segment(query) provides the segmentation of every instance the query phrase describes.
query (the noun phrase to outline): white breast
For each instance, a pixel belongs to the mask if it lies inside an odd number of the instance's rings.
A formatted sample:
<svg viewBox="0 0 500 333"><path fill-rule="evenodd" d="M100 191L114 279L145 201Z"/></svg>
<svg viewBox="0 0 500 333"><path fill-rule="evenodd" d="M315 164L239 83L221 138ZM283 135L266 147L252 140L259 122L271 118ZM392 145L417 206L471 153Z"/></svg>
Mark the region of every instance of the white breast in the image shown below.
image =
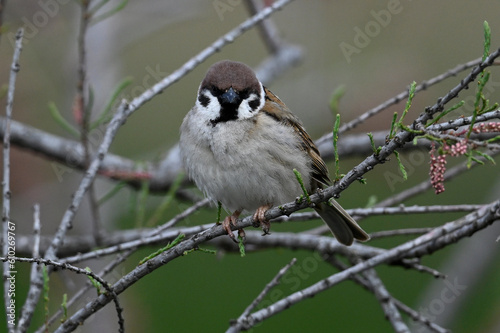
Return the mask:
<svg viewBox="0 0 500 333"><path fill-rule="evenodd" d="M298 140L294 133L293 129L280 123L264 114L259 114L256 118L218 123L215 127L196 116L197 111L194 107L186 117L181 127L181 155L188 175L205 194L215 201L220 201L227 210L231 211L244 209L250 211L266 204L277 205L292 201L303 192L293 172L294 167L301 173L308 190L310 189L310 160L306 153L300 150Z"/></svg>

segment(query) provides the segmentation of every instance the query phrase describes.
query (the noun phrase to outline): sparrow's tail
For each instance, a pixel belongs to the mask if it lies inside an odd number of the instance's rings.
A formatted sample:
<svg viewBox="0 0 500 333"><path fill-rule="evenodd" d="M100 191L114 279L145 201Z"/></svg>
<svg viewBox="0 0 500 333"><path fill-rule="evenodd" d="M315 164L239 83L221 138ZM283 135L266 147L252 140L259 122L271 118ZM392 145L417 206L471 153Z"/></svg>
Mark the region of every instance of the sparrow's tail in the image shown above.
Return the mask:
<svg viewBox="0 0 500 333"><path fill-rule="evenodd" d="M331 199L330 204L323 203L316 205L315 209L317 212L328 226L338 241L345 245L351 245L354 239L361 241L367 241L371 238L342 207L333 199Z"/></svg>

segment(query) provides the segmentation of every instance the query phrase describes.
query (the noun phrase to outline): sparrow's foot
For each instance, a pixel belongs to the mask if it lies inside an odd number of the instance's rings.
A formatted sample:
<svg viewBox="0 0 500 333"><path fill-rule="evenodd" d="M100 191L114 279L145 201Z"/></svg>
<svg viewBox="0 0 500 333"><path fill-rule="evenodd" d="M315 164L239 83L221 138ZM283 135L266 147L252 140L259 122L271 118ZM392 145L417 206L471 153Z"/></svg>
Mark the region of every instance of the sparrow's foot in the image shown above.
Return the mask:
<svg viewBox="0 0 500 333"><path fill-rule="evenodd" d="M238 243L231 229L231 224L234 226L236 226L237 220L239 216L241 213L241 211L236 211L231 215L226 217L222 223L222 225L225 231L227 232L231 239L237 243Z"/></svg>
<svg viewBox="0 0 500 333"><path fill-rule="evenodd" d="M265 217L265 213L273 206L268 204L262 206L258 208L257 209L253 216L254 221L258 222L258 224L254 224L255 227L261 227L263 231L263 236L269 234L270 226L270 222Z"/></svg>

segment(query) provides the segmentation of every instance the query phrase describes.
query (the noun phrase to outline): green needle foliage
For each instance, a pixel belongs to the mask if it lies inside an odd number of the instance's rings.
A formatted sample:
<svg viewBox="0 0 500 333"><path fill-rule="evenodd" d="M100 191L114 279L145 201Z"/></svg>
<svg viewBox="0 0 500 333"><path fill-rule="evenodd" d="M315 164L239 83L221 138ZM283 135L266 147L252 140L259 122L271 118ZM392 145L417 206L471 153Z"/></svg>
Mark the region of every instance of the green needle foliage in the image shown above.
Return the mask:
<svg viewBox="0 0 500 333"><path fill-rule="evenodd" d="M73 136L79 139L80 135L80 134L78 130L74 127L62 116L54 102L49 102L48 106L50 114L59 126Z"/></svg>
<svg viewBox="0 0 500 333"><path fill-rule="evenodd" d="M238 236L238 245L241 258L242 257L244 257L246 255L244 242L244 238L239 235Z"/></svg>
<svg viewBox="0 0 500 333"><path fill-rule="evenodd" d="M170 206L173 201L175 197L175 194L179 188L181 184L184 179L184 173L180 172L175 179L169 189L165 197L160 205L156 210L153 215L146 224L148 226L152 226L157 225L162 216Z"/></svg>
<svg viewBox="0 0 500 333"><path fill-rule="evenodd" d="M403 164L400 158L399 152L395 150L394 153L396 157L398 164L400 170L403 176L403 179L406 180L408 179L407 173Z"/></svg>
<svg viewBox="0 0 500 333"><path fill-rule="evenodd" d="M45 323L46 330L48 331L48 327L49 309L49 277L46 265L42 266L43 280L43 303L44 307Z"/></svg>
<svg viewBox="0 0 500 333"><path fill-rule="evenodd" d="M387 138L392 139L394 137L396 130L396 123L398 115L397 112L394 112L393 118L391 124L389 135L389 137Z"/></svg>
<svg viewBox="0 0 500 333"><path fill-rule="evenodd" d="M487 21L484 21L483 25L484 31L484 47L482 61L483 61L488 57L490 52L491 38L491 30Z"/></svg>
<svg viewBox="0 0 500 333"><path fill-rule="evenodd" d="M400 127L400 128L404 126L403 123L403 121L409 110L412 104L413 99L415 95L416 87L416 83L417 82L413 81L410 86L409 90L409 94L407 102L405 108L401 117L398 123Z"/></svg>
<svg viewBox="0 0 500 333"><path fill-rule="evenodd" d="M458 103L454 105L450 108L442 112L434 119L426 126L428 126L432 125L438 122L438 121L449 113L461 107L466 103L463 100Z"/></svg>
<svg viewBox="0 0 500 333"><path fill-rule="evenodd" d="M305 197L309 205L311 202L311 200L305 186L301 175L299 171L294 168L293 171L296 177L296 178L300 185L302 189L303 193L303 197Z"/></svg>
<svg viewBox="0 0 500 333"><path fill-rule="evenodd" d="M125 88L129 86L133 81L131 77L127 77L121 81L115 89L110 98L104 109L98 118L98 119L93 122L90 127L92 131L93 130L98 127L110 121L112 117L111 111L113 107L117 102L118 97L121 95Z"/></svg>
<svg viewBox="0 0 500 333"><path fill-rule="evenodd" d="M98 200L98 204L99 206L103 204L107 201L113 197L123 188L127 185L127 182L123 181L120 181L109 191L105 194Z"/></svg>
<svg viewBox="0 0 500 333"><path fill-rule="evenodd" d="M380 146L377 148L376 149L374 138L372 133L370 132L366 134L369 136L371 147L373 151L374 155L378 155L379 154L382 147Z"/></svg>
<svg viewBox="0 0 500 333"><path fill-rule="evenodd" d="M95 289L96 287L97 295L99 296L103 293L102 291L102 287L101 283L93 278L92 276L88 275L87 276L91 282L92 286L93 285ZM92 272L90 268L88 267L86 267L85 270L89 272Z"/></svg>
<svg viewBox="0 0 500 333"><path fill-rule="evenodd" d="M217 217L216 224L220 224L221 215L222 211L222 204L219 200L218 202Z"/></svg>
<svg viewBox="0 0 500 333"><path fill-rule="evenodd" d="M63 295L63 299L61 304L61 308L63 315L62 313L62 317L60 320L61 323L64 323L67 319L68 315L67 310L67 295L65 292Z"/></svg>
<svg viewBox="0 0 500 333"><path fill-rule="evenodd" d="M97 15L95 15L101 8L109 2L109 0L102 0L101 2L94 6L90 14L93 17L91 21L91 25L96 24L101 21L106 19L120 11L124 8L125 8L128 3L128 0L123 0L119 3L113 8L101 14Z"/></svg>
<svg viewBox="0 0 500 333"><path fill-rule="evenodd" d="M333 130L333 145L334 149L335 169L335 180L338 180L340 176L339 156L338 151L338 134L340 123L340 114L336 114L336 119Z"/></svg>
<svg viewBox="0 0 500 333"><path fill-rule="evenodd" d="M339 114L339 106L340 100L344 95L346 90L344 85L340 85L340 86L336 88L332 94L332 96L330 102L330 108L333 114Z"/></svg>
<svg viewBox="0 0 500 333"><path fill-rule="evenodd" d="M140 261L138 265L142 265L143 264L147 261L155 257L178 244L185 238L185 234L179 234L172 242L168 243L165 247L161 248L153 253L147 256Z"/></svg>

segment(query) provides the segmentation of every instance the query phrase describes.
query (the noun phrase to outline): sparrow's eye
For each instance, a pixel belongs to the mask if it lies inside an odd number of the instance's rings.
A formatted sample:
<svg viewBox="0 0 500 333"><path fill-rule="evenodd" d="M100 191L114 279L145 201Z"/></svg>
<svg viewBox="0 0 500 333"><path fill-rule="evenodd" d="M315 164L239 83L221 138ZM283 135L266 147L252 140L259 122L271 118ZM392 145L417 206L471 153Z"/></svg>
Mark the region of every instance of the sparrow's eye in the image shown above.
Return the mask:
<svg viewBox="0 0 500 333"><path fill-rule="evenodd" d="M209 105L210 101L210 100L206 95L202 93L203 94L199 94L198 100L203 107L207 107Z"/></svg>
<svg viewBox="0 0 500 333"><path fill-rule="evenodd" d="M217 97L224 93L224 91L214 86L211 86L209 89L210 93L214 96Z"/></svg>
<svg viewBox="0 0 500 333"><path fill-rule="evenodd" d="M248 89L245 89L239 92L239 97L240 95L241 99L246 99L248 98L250 94Z"/></svg>

